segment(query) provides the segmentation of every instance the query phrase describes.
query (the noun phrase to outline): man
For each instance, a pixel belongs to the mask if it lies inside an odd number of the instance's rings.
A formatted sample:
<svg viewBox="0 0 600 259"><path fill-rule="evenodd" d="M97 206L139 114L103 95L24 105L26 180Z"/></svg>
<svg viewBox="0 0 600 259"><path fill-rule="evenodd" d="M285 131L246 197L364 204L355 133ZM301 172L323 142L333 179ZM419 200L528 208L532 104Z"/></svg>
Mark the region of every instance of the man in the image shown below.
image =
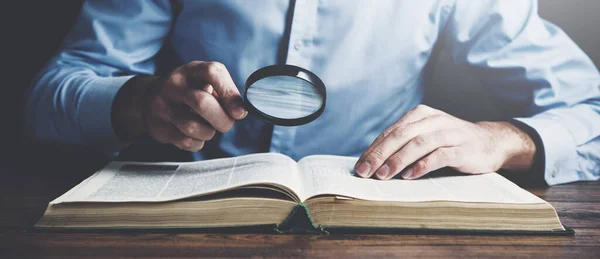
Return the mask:
<svg viewBox="0 0 600 259"><path fill-rule="evenodd" d="M79 18L60 51L41 73L31 92L26 109L28 128L36 137L57 142L82 144L116 153L141 136L149 136L156 141L171 144L193 153L194 159L207 159L220 156L235 156L258 152L280 152L297 159L314 153L360 156L355 169L361 177L417 179L436 169L449 166L465 173L483 173L502 169L543 174L548 185L583 180L597 180L600 176L600 75L588 57L558 28L538 17L535 0L320 1L307 0L253 1L140 1L90 1L85 3ZM240 92L247 77L258 68L277 63L292 64L311 70L325 82L327 89L327 108L320 118L306 125L295 127L272 126L247 113L241 104ZM500 103L506 121L470 123L421 104L428 61L436 44L443 44L456 63L468 66ZM179 67L164 76L156 76L156 55L166 41L172 44Z"/></svg>

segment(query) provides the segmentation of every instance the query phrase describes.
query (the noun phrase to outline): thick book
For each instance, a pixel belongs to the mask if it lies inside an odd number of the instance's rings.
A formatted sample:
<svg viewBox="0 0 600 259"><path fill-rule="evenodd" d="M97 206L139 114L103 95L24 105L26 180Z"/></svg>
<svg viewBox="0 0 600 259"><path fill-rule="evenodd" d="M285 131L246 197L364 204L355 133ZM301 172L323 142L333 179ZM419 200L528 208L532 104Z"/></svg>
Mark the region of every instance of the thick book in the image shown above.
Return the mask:
<svg viewBox="0 0 600 259"><path fill-rule="evenodd" d="M217 228L271 226L276 232L294 232L323 233L331 230L379 232L422 230L429 231L523 233L570 233L561 223L554 208L547 202L519 187L497 173L474 175L435 175L415 180L394 179L387 181L359 178L352 169L357 158L349 157L318 155L306 157L297 162L282 154L266 153L196 162L177 163L112 162L49 204L44 215L34 227L48 229L128 229Z"/></svg>

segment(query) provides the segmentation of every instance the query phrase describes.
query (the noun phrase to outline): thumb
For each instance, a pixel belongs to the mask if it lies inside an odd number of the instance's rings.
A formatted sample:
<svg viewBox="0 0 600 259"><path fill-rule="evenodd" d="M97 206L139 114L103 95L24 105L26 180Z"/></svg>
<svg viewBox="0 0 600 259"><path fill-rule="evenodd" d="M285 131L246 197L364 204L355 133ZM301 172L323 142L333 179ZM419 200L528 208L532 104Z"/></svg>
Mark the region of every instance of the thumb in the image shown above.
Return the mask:
<svg viewBox="0 0 600 259"><path fill-rule="evenodd" d="M199 81L203 81L208 84L210 84L216 93L219 101L224 108L231 117L238 120L245 118L248 114L243 105L241 96L230 75L226 68L223 64L216 62L203 62L196 65L201 66L200 73L191 73L193 78L194 77L198 76ZM197 72L198 72L195 65L191 68Z"/></svg>

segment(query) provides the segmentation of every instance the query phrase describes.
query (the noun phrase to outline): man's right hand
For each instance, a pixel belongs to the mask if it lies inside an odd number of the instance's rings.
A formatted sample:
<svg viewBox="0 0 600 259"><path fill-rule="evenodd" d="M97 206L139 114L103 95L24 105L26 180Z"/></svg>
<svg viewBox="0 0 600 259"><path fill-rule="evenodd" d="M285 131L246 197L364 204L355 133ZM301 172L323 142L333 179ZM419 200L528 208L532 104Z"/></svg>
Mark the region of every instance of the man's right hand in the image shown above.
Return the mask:
<svg viewBox="0 0 600 259"><path fill-rule="evenodd" d="M225 132L231 129L235 120L240 120L246 117L247 113L243 106L240 94L225 66L217 62L207 62L193 61L176 69L168 77L140 76L130 80L117 96L113 105L113 124L117 135L132 137L147 134L159 142L173 144L181 149L194 152L200 150L203 146L205 141L211 139L216 131Z"/></svg>

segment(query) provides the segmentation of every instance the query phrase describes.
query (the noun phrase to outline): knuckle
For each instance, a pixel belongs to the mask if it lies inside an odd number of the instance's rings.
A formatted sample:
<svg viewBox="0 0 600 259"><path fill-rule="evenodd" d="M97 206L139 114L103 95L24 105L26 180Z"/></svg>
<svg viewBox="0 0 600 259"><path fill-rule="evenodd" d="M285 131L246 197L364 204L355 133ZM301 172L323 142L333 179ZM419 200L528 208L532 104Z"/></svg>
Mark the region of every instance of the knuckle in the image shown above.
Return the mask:
<svg viewBox="0 0 600 259"><path fill-rule="evenodd" d="M423 159L416 163L415 168L417 172L421 173L426 172L428 167L428 163L427 159Z"/></svg>
<svg viewBox="0 0 600 259"><path fill-rule="evenodd" d="M420 135L414 138L414 142L416 146L423 146L427 144L428 142L428 141L424 136Z"/></svg>
<svg viewBox="0 0 600 259"><path fill-rule="evenodd" d="M194 146L194 140L191 138L183 138L179 143L180 148L186 150L192 150Z"/></svg>
<svg viewBox="0 0 600 259"><path fill-rule="evenodd" d="M195 60L190 62L185 65L187 67L199 67L206 63L206 62L199 61Z"/></svg>
<svg viewBox="0 0 600 259"><path fill-rule="evenodd" d="M385 130L384 130L381 135L378 136L378 139L383 139L390 135L391 133L395 131L395 128L389 128Z"/></svg>
<svg viewBox="0 0 600 259"><path fill-rule="evenodd" d="M390 134L392 138L399 138L403 136L404 134L404 129L403 129L399 127L397 128L395 128Z"/></svg>
<svg viewBox="0 0 600 259"><path fill-rule="evenodd" d="M185 84L185 75L182 73L178 71L171 73L167 79L164 84L166 87L162 88L164 89L168 87L181 86Z"/></svg>
<svg viewBox="0 0 600 259"><path fill-rule="evenodd" d="M195 122L191 121L186 121L188 122L185 122L182 130L183 130L185 134L189 136L194 136L192 135L196 134L198 128Z"/></svg>
<svg viewBox="0 0 600 259"><path fill-rule="evenodd" d="M423 104L419 104L412 110L420 114L433 116L434 115L444 115L446 114L442 112L429 106Z"/></svg>
<svg viewBox="0 0 600 259"><path fill-rule="evenodd" d="M222 71L226 69L224 64L223 64L219 62L207 62L206 65L206 72L210 75L216 75L222 72Z"/></svg>
<svg viewBox="0 0 600 259"><path fill-rule="evenodd" d="M380 148L377 148L373 149L367 158L367 160L369 160L375 162L382 161L384 158L382 150Z"/></svg>
<svg viewBox="0 0 600 259"><path fill-rule="evenodd" d="M424 111L430 109L430 107L426 105L422 104L420 104L416 106L414 110L417 111Z"/></svg>

